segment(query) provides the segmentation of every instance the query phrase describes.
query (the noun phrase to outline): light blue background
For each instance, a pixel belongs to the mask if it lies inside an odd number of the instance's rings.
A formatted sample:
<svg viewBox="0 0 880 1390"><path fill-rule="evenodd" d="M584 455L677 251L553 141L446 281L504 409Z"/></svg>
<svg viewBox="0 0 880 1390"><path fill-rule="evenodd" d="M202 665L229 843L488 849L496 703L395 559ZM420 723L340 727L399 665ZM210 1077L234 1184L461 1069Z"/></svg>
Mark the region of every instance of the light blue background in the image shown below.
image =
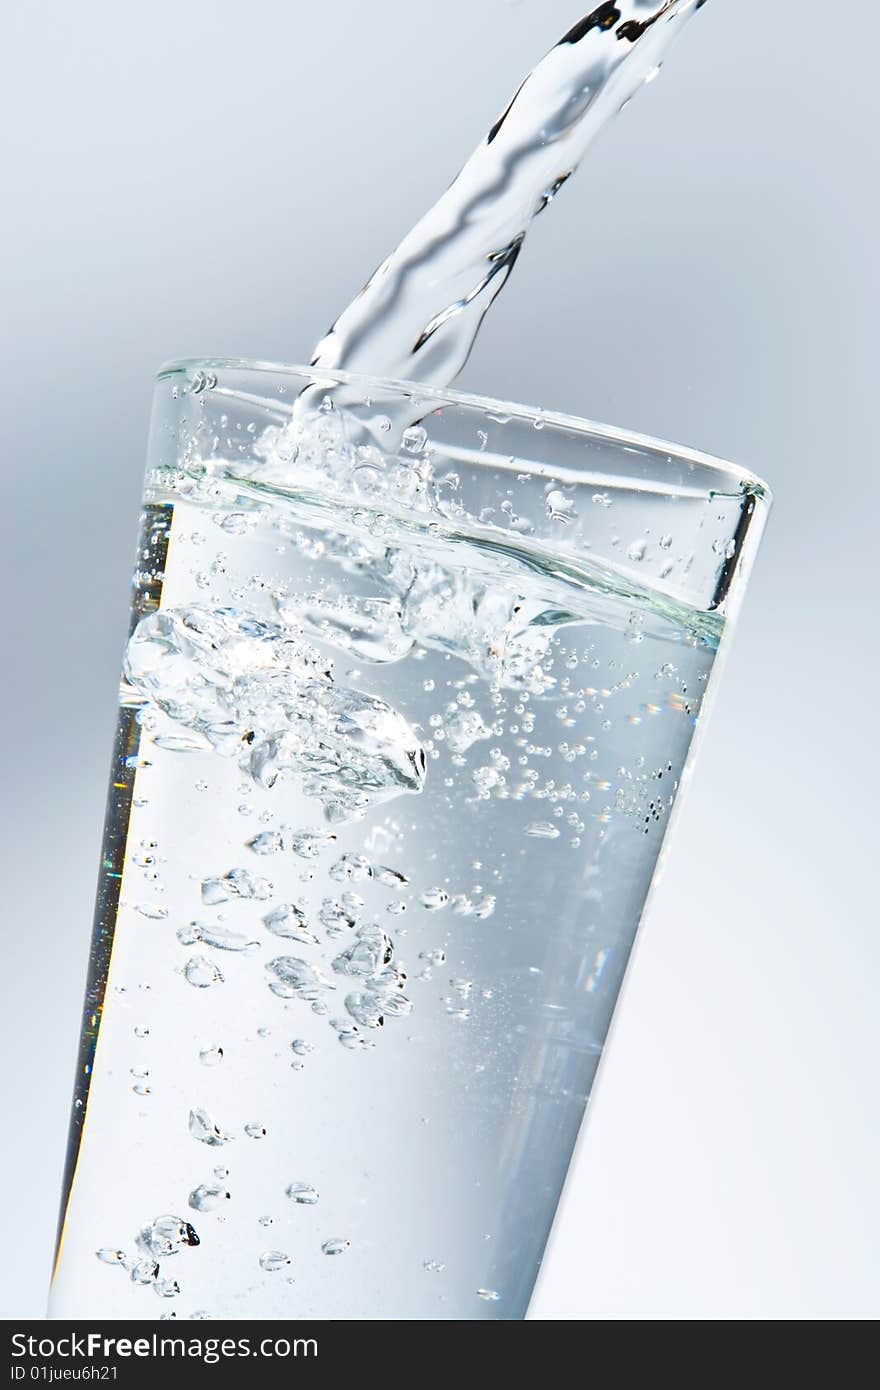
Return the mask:
<svg viewBox="0 0 880 1390"><path fill-rule="evenodd" d="M662 79L635 101L540 224L463 380L470 388L582 413L703 447L753 468L772 482L778 502L669 865L635 963L534 1311L541 1317L636 1319L875 1318L879 1311L877 1182L880 1148L876 1095L880 961L876 901L877 506L876 379L880 7L867 0L711 0L670 56ZM0 1314L41 1316L54 1231L153 370L170 355L209 353L301 360L375 263L443 187L534 60L580 15L578 0L325 1L314 7L275 0L153 0L149 6L13 0L4 20L2 280L3 654L3 1251Z"/></svg>

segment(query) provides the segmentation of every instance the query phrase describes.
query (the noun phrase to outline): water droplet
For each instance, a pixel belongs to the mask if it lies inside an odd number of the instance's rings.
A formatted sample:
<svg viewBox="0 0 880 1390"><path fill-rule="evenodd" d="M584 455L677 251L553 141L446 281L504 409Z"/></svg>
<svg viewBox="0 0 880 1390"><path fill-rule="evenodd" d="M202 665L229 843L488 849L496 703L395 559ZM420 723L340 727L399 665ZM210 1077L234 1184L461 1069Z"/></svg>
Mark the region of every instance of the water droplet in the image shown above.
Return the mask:
<svg viewBox="0 0 880 1390"><path fill-rule="evenodd" d="M190 1206L195 1210L202 1212L212 1212L222 1206L230 1197L229 1191L220 1184L202 1184L190 1193L188 1201Z"/></svg>
<svg viewBox="0 0 880 1390"><path fill-rule="evenodd" d="M501 1293L495 1290L482 1288L477 1290L477 1296L481 1299L488 1302L497 1302L501 1300Z"/></svg>
<svg viewBox="0 0 880 1390"><path fill-rule="evenodd" d="M423 960L434 966L438 966L446 962L446 955L444 950L440 948L433 949L420 952L419 959Z"/></svg>
<svg viewBox="0 0 880 1390"><path fill-rule="evenodd" d="M199 989L206 989L223 982L224 976L217 965L203 956L196 956L190 957L184 968L185 977L188 983Z"/></svg>
<svg viewBox="0 0 880 1390"><path fill-rule="evenodd" d="M244 1130L245 1134L254 1139L261 1139L266 1137L267 1133L266 1127L260 1122L256 1121L252 1121L244 1124Z"/></svg>
<svg viewBox="0 0 880 1390"><path fill-rule="evenodd" d="M433 1273L439 1273L445 1271L445 1264L442 1263L435 1260L425 1260L423 1263L423 1268L426 1272Z"/></svg>
<svg viewBox="0 0 880 1390"><path fill-rule="evenodd" d="M346 1239L337 1237L325 1240L322 1244L322 1250L325 1255L334 1256L339 1255L350 1249L350 1241Z"/></svg>
<svg viewBox="0 0 880 1390"><path fill-rule="evenodd" d="M314 1051L314 1045L302 1039L294 1039L291 1044L292 1049L296 1055L301 1056L307 1055Z"/></svg>
<svg viewBox="0 0 880 1390"><path fill-rule="evenodd" d="M319 1200L319 1191L309 1183L296 1182L290 1184L286 1189L286 1194L288 1198L298 1204L307 1205L315 1205Z"/></svg>
<svg viewBox="0 0 880 1390"><path fill-rule="evenodd" d="M640 538L633 541L629 546L627 550L627 555L630 560L634 562L639 563L643 561L647 553L647 542L644 538Z"/></svg>
<svg viewBox="0 0 880 1390"><path fill-rule="evenodd" d="M224 1050L221 1045L213 1044L199 1050L199 1059L202 1064L207 1067L213 1067L219 1064L223 1060Z"/></svg>
<svg viewBox="0 0 880 1390"><path fill-rule="evenodd" d="M150 1027L143 1025L134 1026L133 1032L135 1037L139 1039L147 1039L150 1035Z"/></svg>

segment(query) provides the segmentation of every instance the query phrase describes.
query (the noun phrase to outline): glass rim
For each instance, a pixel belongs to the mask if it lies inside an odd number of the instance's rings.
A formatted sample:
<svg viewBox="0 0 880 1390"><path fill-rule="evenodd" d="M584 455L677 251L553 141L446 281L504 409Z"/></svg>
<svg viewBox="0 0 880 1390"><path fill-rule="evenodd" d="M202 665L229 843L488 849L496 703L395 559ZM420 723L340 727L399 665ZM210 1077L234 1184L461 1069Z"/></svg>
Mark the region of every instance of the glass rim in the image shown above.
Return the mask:
<svg viewBox="0 0 880 1390"><path fill-rule="evenodd" d="M156 373L157 383L172 376L199 370L227 370L303 377L333 385L364 385L375 390L473 409L574 432L584 437L603 441L618 448L638 450L671 460L671 456L689 465L718 473L730 479L732 491L748 492L769 507L774 499L771 487L754 472L711 453L636 431L599 422L587 417L451 388L443 388L420 382L303 364L275 362L271 360L204 356L173 358L163 363Z"/></svg>

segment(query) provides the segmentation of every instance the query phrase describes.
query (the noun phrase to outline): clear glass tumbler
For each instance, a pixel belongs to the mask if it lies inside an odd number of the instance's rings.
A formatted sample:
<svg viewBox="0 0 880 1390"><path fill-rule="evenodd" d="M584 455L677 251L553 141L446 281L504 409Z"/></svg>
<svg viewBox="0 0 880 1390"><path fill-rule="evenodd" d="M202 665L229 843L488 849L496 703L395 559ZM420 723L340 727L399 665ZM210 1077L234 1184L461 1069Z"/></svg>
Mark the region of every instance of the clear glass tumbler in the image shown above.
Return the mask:
<svg viewBox="0 0 880 1390"><path fill-rule="evenodd" d="M158 377L51 1308L54 1318L183 1318L520 1319L525 1316L637 928L701 721L717 657L739 603L770 503L760 481L706 456L579 420L450 392L293 367L219 360L170 364Z"/></svg>

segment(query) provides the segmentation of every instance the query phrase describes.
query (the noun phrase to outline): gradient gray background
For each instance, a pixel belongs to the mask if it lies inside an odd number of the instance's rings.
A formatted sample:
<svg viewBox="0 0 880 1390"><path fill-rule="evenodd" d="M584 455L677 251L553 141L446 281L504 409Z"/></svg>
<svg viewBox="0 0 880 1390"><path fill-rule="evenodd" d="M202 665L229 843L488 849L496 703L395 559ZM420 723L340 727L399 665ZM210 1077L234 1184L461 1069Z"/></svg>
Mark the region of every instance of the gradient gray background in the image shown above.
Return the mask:
<svg viewBox="0 0 880 1390"><path fill-rule="evenodd" d="M540 224L463 380L470 388L573 411L703 447L754 468L774 485L776 507L671 859L636 959L534 1311L545 1319L871 1319L879 1313L877 1183L880 1149L876 1094L880 952L875 901L877 632L873 573L877 551L876 370L880 7L871 0L713 0L687 30L658 83L638 97ZM42 1316L55 1222L153 371L168 356L205 353L301 360L373 266L446 183L526 70L580 14L579 0L324 0L317 6L273 0L155 0L147 7L14 1L4 20L2 281L4 737L2 1315Z"/></svg>

